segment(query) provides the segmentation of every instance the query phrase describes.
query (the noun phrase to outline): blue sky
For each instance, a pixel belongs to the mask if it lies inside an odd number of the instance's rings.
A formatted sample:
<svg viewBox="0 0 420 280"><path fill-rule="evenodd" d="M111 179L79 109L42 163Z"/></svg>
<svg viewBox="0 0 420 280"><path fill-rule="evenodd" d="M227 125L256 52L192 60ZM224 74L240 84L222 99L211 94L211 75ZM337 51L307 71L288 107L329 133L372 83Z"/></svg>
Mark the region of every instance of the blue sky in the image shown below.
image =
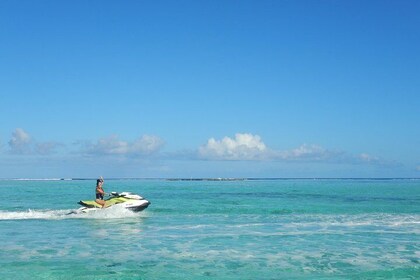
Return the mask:
<svg viewBox="0 0 420 280"><path fill-rule="evenodd" d="M0 1L0 178L21 177L39 178L52 177L238 177L420 177L420 54L420 5L418 1Z"/></svg>

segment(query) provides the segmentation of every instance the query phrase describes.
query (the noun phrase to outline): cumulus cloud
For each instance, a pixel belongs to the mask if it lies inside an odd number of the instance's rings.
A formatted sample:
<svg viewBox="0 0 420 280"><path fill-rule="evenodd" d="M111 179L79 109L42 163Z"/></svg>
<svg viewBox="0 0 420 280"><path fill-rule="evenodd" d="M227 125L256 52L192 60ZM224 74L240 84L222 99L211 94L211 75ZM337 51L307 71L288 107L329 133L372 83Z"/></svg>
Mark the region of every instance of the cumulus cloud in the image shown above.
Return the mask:
<svg viewBox="0 0 420 280"><path fill-rule="evenodd" d="M130 152L136 154L150 154L154 153L158 151L163 147L164 143L164 142L160 137L151 135L143 135L143 136L132 143L131 147Z"/></svg>
<svg viewBox="0 0 420 280"><path fill-rule="evenodd" d="M395 161L389 160L376 156L371 155L366 153L362 153L359 155L354 157L355 164L356 163L367 164L384 166L391 167L396 166L400 166L401 164Z"/></svg>
<svg viewBox="0 0 420 280"><path fill-rule="evenodd" d="M87 144L87 148L86 149L87 153L92 154L108 154L113 155L124 154L128 152L128 143L124 141L119 140L117 136L116 135L112 135L112 136L105 138L99 139L96 143L92 144Z"/></svg>
<svg viewBox="0 0 420 280"><path fill-rule="evenodd" d="M124 141L119 139L117 135L111 135L111 136L104 138L99 139L96 143L88 143L85 145L84 152L88 154L97 155L124 155L128 156L133 155L149 155L158 152L164 144L164 141L160 137L151 135L145 135L136 140L132 142Z"/></svg>
<svg viewBox="0 0 420 280"><path fill-rule="evenodd" d="M237 132L234 139L229 137L225 137L221 140L217 140L213 138L209 139L206 145L201 146L198 151L199 157L207 159L214 159L237 160L249 160L260 159L265 155L266 151L266 146L258 135L254 135L247 133L242 134Z"/></svg>
<svg viewBox="0 0 420 280"><path fill-rule="evenodd" d="M31 137L26 131L21 128L18 128L13 131L12 136L9 142L8 141L9 147L9 153L13 154L26 155L46 155L54 153L58 147L63 145L56 142L38 142Z"/></svg>
<svg viewBox="0 0 420 280"><path fill-rule="evenodd" d="M20 128L18 128L12 133L12 137L9 142L10 152L14 154L22 154L29 153L31 150L31 139L30 135Z"/></svg>
<svg viewBox="0 0 420 280"><path fill-rule="evenodd" d="M358 156L358 159L364 162L371 163L377 162L381 160L378 157L370 155L366 153L363 153Z"/></svg>
<svg viewBox="0 0 420 280"><path fill-rule="evenodd" d="M278 158L289 160L310 160L315 161L328 160L337 159L341 158L342 154L341 152L328 150L318 145L310 144L304 144L292 150L282 152L278 152Z"/></svg>
<svg viewBox="0 0 420 280"><path fill-rule="evenodd" d="M262 140L260 136L247 133L237 133L234 138L226 137L221 140L210 138L207 143L198 149L198 154L200 158L205 159L230 160L302 160L309 160L313 161L318 160L326 160L338 157L341 153L328 150L318 145L312 145L304 144L292 150L278 151L268 148Z"/></svg>
<svg viewBox="0 0 420 280"><path fill-rule="evenodd" d="M198 148L198 156L200 159L213 160L243 160L247 161L258 160L269 160L291 162L301 161L312 162L323 162L338 163L359 164L392 165L397 164L394 162L386 161L380 158L365 153L358 155L353 155L340 151L327 149L319 145L311 144L304 144L296 148L282 151L270 149L262 140L260 136L247 133L237 133L234 138L226 137L220 140L210 138L205 145Z"/></svg>

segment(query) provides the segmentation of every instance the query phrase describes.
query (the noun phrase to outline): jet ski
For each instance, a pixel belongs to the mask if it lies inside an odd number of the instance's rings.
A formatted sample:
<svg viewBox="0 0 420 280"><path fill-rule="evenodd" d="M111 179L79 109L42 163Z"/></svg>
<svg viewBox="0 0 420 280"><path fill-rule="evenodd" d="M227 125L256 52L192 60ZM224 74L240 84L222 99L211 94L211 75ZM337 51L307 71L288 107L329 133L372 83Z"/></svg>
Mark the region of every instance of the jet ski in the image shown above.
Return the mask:
<svg viewBox="0 0 420 280"><path fill-rule="evenodd" d="M105 208L109 208L120 207L130 210L134 212L138 212L143 210L147 208L151 204L149 201L138 195L130 192L123 192L119 193L115 192L110 192L109 197L105 201ZM82 200L77 203L83 206L71 213L86 213L102 209L102 205L98 204L95 200L83 201Z"/></svg>

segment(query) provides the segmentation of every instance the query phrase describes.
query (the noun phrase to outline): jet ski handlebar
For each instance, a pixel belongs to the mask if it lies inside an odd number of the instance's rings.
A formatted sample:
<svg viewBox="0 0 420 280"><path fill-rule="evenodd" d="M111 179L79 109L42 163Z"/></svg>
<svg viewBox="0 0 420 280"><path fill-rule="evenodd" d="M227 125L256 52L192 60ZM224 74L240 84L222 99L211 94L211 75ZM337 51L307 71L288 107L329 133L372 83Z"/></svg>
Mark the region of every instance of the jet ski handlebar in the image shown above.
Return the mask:
<svg viewBox="0 0 420 280"><path fill-rule="evenodd" d="M112 192L106 195L111 196L117 196L117 197L121 196L125 196L125 194L123 193L119 194L121 193L116 192Z"/></svg>
<svg viewBox="0 0 420 280"><path fill-rule="evenodd" d="M110 193L104 193L104 196L109 197L118 196L120 195L116 192L112 192Z"/></svg>

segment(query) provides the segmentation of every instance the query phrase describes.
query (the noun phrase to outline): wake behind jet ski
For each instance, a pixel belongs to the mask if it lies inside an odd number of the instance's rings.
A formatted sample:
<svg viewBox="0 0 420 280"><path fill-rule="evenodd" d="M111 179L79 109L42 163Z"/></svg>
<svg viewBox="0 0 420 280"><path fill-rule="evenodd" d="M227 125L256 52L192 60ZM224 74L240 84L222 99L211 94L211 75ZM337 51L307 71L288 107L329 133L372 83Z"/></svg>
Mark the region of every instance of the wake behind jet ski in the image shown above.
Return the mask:
<svg viewBox="0 0 420 280"><path fill-rule="evenodd" d="M142 197L136 194L129 192L125 192L119 193L115 192L111 192L108 199L104 200L105 202L105 207L93 200L86 201L80 201L77 203L83 206L71 213L85 213L100 210L104 208L114 208L121 207L130 210L134 212L138 212L143 210L147 208L150 204L150 202Z"/></svg>

